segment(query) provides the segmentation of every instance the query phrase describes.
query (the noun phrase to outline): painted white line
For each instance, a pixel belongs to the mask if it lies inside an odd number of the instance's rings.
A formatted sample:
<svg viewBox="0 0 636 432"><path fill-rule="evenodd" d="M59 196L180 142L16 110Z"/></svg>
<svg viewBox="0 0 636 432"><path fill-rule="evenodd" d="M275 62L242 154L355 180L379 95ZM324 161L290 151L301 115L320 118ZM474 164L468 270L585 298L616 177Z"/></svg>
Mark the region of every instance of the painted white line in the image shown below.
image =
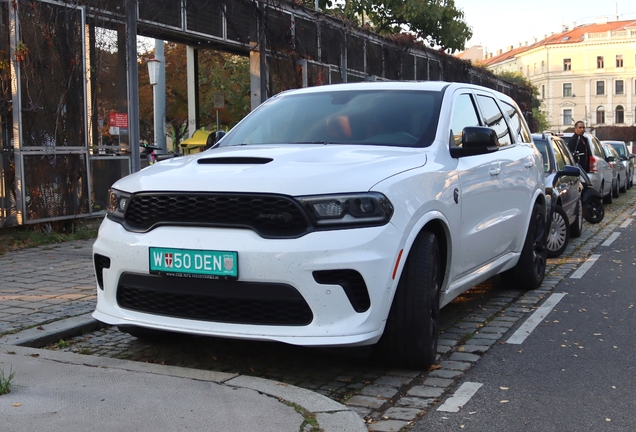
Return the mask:
<svg viewBox="0 0 636 432"><path fill-rule="evenodd" d="M453 396L447 399L436 411L449 412L459 412L462 407L470 400L483 384L479 383L471 382L465 382L457 389Z"/></svg>
<svg viewBox="0 0 636 432"><path fill-rule="evenodd" d="M600 256L600 254L592 254L570 277L570 278L575 279L580 279L592 266Z"/></svg>
<svg viewBox="0 0 636 432"><path fill-rule="evenodd" d="M629 218L631 219L626 219L624 223L620 225L620 228L625 228L630 225L633 221L633 219Z"/></svg>
<svg viewBox="0 0 636 432"><path fill-rule="evenodd" d="M506 342L509 344L522 344L536 327L552 310L556 305L565 295L565 293L554 293L543 304L543 305L536 310L517 330Z"/></svg>
<svg viewBox="0 0 636 432"><path fill-rule="evenodd" d="M620 233L616 232L615 232L610 235L610 236L605 242L600 245L602 246L609 246L619 237Z"/></svg>
<svg viewBox="0 0 636 432"><path fill-rule="evenodd" d="M633 215L631 216L636 216L636 212L635 212L631 214Z"/></svg>

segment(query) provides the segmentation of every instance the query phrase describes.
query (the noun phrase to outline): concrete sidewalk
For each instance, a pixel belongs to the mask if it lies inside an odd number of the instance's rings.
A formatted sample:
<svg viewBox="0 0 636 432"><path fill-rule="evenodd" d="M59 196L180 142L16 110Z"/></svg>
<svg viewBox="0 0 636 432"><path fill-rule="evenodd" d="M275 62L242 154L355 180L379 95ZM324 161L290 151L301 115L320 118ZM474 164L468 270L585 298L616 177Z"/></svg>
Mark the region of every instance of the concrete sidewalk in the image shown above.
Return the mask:
<svg viewBox="0 0 636 432"><path fill-rule="evenodd" d="M0 396L0 428L1 432L24 431L109 431L132 430L136 432L153 431L288 431L368 431L358 415L343 405L315 392L286 384L249 376L129 361L47 350L37 348L95 327L99 324L89 316L95 305L95 286L91 256L92 240L73 242L12 252L0 257L0 369L5 377L14 372L11 393Z"/></svg>

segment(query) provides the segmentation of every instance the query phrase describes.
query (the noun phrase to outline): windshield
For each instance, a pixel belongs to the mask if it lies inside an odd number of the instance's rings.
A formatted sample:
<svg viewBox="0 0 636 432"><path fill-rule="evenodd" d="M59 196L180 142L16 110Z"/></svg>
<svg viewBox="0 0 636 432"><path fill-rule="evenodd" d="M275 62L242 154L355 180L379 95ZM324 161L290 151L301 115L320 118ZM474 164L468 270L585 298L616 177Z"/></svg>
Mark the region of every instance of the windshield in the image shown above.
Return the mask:
<svg viewBox="0 0 636 432"><path fill-rule="evenodd" d="M286 94L271 99L236 126L221 142L220 146L271 144L345 144L384 145L410 147L424 147L430 145L434 139L439 115L442 93L410 90L357 90L353 91L335 91L305 94Z"/></svg>

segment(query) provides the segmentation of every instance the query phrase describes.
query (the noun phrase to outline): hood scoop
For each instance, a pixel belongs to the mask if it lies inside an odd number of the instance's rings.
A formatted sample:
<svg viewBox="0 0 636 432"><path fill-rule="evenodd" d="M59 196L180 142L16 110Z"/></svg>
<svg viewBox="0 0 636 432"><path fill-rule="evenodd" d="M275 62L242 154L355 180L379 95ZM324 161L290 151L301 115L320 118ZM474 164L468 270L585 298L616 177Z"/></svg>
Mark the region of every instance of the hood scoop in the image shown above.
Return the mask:
<svg viewBox="0 0 636 432"><path fill-rule="evenodd" d="M261 165L266 164L274 160L272 158L252 157L215 157L211 158L204 158L198 160L198 164L223 165Z"/></svg>

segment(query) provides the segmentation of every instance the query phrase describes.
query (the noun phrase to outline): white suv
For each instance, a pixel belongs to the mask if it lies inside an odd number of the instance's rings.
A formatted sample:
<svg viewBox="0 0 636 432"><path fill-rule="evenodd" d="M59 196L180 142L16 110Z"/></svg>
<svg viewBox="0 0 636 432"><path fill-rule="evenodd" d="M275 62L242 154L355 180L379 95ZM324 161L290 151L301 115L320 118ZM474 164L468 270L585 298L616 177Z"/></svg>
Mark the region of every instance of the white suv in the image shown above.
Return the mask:
<svg viewBox="0 0 636 432"><path fill-rule="evenodd" d="M258 340L271 340L306 346L350 346L375 344L380 354L398 366L425 368L435 360L440 307L478 283L502 272L515 285L535 289L543 280L546 261L546 208L541 157L533 145L526 123L513 99L494 91L467 84L436 82L386 82L322 86L286 92L271 98L234 127L214 148L199 154L163 161L116 182L112 187L110 207L93 248L98 298L94 318L139 337L155 336L162 331Z"/></svg>

